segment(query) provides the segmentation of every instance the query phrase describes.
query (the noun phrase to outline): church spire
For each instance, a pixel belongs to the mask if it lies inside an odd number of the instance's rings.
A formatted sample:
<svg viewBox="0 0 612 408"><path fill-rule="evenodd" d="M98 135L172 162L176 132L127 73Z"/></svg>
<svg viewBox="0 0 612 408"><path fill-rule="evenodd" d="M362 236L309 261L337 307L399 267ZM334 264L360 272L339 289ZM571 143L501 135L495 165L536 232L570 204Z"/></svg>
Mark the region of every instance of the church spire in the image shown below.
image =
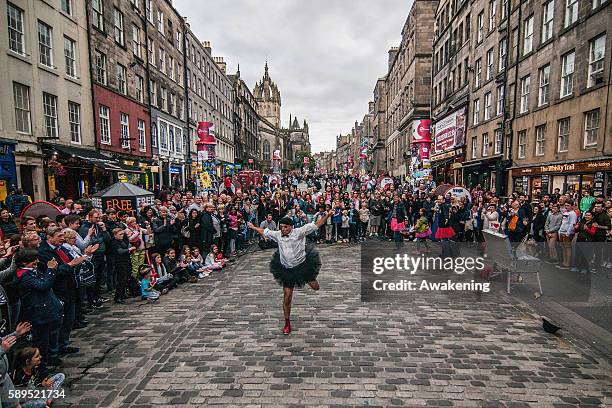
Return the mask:
<svg viewBox="0 0 612 408"><path fill-rule="evenodd" d="M264 77L267 78L269 77L269 72L267 60L266 59L265 66L265 70Z"/></svg>
<svg viewBox="0 0 612 408"><path fill-rule="evenodd" d="M240 65L238 62L237 70L236 74L237 78L240 78Z"/></svg>

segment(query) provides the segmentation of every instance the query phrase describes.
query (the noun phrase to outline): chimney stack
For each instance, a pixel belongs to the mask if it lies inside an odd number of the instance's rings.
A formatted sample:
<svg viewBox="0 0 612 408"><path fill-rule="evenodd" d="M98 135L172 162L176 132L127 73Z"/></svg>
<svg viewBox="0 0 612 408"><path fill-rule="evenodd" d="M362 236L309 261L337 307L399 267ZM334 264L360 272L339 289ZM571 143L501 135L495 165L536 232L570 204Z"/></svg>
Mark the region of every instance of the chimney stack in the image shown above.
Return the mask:
<svg viewBox="0 0 612 408"><path fill-rule="evenodd" d="M211 55L212 52L211 45L210 41L203 41L202 44L205 51L208 55Z"/></svg>
<svg viewBox="0 0 612 408"><path fill-rule="evenodd" d="M215 63L224 74L226 74L226 64L223 57L213 57L213 59Z"/></svg>
<svg viewBox="0 0 612 408"><path fill-rule="evenodd" d="M390 70L392 65L399 51L399 47L392 47L389 49L388 56L389 54L388 67L389 72Z"/></svg>

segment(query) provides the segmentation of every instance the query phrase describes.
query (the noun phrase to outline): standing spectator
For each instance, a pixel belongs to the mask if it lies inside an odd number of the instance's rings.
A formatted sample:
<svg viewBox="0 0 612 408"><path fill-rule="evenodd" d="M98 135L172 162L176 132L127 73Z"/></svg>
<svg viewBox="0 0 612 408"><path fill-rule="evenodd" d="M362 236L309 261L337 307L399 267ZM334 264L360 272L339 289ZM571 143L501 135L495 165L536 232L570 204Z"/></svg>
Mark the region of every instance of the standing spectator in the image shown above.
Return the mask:
<svg viewBox="0 0 612 408"><path fill-rule="evenodd" d="M17 284L22 304L22 321L29 321L32 325L32 344L41 351L41 363L39 367L41 376L46 377L50 374L46 364L58 365L62 362L57 359L49 361L49 349L52 342L56 342L58 338L52 339L53 335L57 336L57 329L61 323L63 310L61 303L54 293L52 288L57 272L58 263L54 258L48 261L45 270L37 269L38 259L38 251L33 249L22 249L15 255Z"/></svg>
<svg viewBox="0 0 612 408"><path fill-rule="evenodd" d="M547 241L548 251L548 263L555 263L559 262L557 251L557 244L559 237L559 228L561 227L562 219L563 219L562 215L559 211L559 205L555 203L551 205L551 208L545 222L544 229L544 233Z"/></svg>
<svg viewBox="0 0 612 408"><path fill-rule="evenodd" d="M106 225L101 221L101 215L100 210L92 209L88 214L86 219L79 228L79 233L82 238L86 239L90 234L89 230L93 227L94 231L90 238L90 245L98 245L98 249L93 254L91 261L93 265L96 278L96 282L92 287L87 289L87 294L89 306L95 308L101 308L103 302L109 300L101 296L101 284L104 279L106 271L106 266L105 257L107 245L110 239L106 229Z"/></svg>
<svg viewBox="0 0 612 408"><path fill-rule="evenodd" d="M604 207L604 203L596 202L593 207L593 225L596 229L596 231L592 238L593 244L595 268L594 271L602 268L604 259L603 254L605 250L604 248L611 248L605 244L607 235L612 227L610 217Z"/></svg>
<svg viewBox="0 0 612 408"><path fill-rule="evenodd" d="M214 206L210 203L205 206L205 210L200 219L201 229L201 237L202 253L206 253L210 252L210 249L214 239L216 232L213 219Z"/></svg>
<svg viewBox="0 0 612 408"><path fill-rule="evenodd" d="M562 216L562 221L559 230L559 239L562 249L562 261L560 265L556 265L558 269L569 269L570 267L572 248L572 243L575 231L575 226L577 222L577 217L575 211L573 211L573 201L568 199L564 204L564 209L561 214Z"/></svg>
<svg viewBox="0 0 612 408"><path fill-rule="evenodd" d="M592 205L595 201L595 197L591 196L590 192L587 189L583 190L583 195L579 203L579 209L582 215L586 212L591 210Z"/></svg>
<svg viewBox="0 0 612 408"><path fill-rule="evenodd" d="M125 304L126 290L127 279L131 269L131 261L130 257L136 249L136 247L131 245L129 241L125 239L125 230L121 228L115 228L112 232L113 238L110 245L110 252L114 260L115 271L117 276L117 283L114 298L114 302L118 304Z"/></svg>
<svg viewBox="0 0 612 408"><path fill-rule="evenodd" d="M16 217L20 217L23 210L31 201L30 197L26 194L25 194L21 188L18 188L15 192L7 197L5 201L6 206L10 212Z"/></svg>
<svg viewBox="0 0 612 408"><path fill-rule="evenodd" d="M8 209L4 208L0 210L0 229L4 238L4 239L8 239L12 235L19 233L19 229L14 221L12 216Z"/></svg>
<svg viewBox="0 0 612 408"><path fill-rule="evenodd" d="M154 218L152 225L157 253L165 253L168 249L172 247L177 234L177 232L174 219L171 220L168 215L168 209L165 207L161 207L159 213L159 217Z"/></svg>

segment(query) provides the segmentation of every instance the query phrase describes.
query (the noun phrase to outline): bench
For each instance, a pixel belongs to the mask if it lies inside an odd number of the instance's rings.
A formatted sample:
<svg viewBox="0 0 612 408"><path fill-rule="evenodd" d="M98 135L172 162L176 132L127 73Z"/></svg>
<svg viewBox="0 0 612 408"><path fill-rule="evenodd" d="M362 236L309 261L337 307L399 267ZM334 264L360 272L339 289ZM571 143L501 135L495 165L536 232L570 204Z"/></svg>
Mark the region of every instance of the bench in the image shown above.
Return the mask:
<svg viewBox="0 0 612 408"><path fill-rule="evenodd" d="M538 282L539 292L536 297L542 296L542 288L539 273L542 261L538 258L527 254L525 246L518 243L511 243L509 239L506 235L489 230L483 230L483 234L486 244L486 254L487 258L493 261L495 272L489 276L501 275L507 269L507 293L510 294L511 290L511 281L512 273L517 272L519 279L521 274L530 273L535 273Z"/></svg>

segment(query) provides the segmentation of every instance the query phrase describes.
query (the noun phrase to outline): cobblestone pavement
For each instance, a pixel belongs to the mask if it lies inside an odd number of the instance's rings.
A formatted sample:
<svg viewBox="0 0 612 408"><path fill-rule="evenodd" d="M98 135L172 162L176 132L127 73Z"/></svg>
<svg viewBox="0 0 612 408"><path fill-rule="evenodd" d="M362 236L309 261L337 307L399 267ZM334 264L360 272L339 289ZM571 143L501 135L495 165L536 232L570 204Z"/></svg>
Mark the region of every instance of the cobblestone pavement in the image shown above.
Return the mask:
<svg viewBox="0 0 612 408"><path fill-rule="evenodd" d="M407 300L385 304L362 303L360 299L359 247L345 245L320 248L323 261L320 292L304 289L294 294L293 335L282 336L281 291L268 272L269 251L245 255L230 269L214 274L199 283L180 287L152 305L136 300L122 307L106 306L99 315L90 317L90 327L77 331L73 342L81 348L81 354L63 359L68 380L67 398L57 406L94 407L292 406L404 406L511 407L608 407L612 400L610 368L564 338L546 334L533 310L499 292L466 296L414 293Z"/></svg>

